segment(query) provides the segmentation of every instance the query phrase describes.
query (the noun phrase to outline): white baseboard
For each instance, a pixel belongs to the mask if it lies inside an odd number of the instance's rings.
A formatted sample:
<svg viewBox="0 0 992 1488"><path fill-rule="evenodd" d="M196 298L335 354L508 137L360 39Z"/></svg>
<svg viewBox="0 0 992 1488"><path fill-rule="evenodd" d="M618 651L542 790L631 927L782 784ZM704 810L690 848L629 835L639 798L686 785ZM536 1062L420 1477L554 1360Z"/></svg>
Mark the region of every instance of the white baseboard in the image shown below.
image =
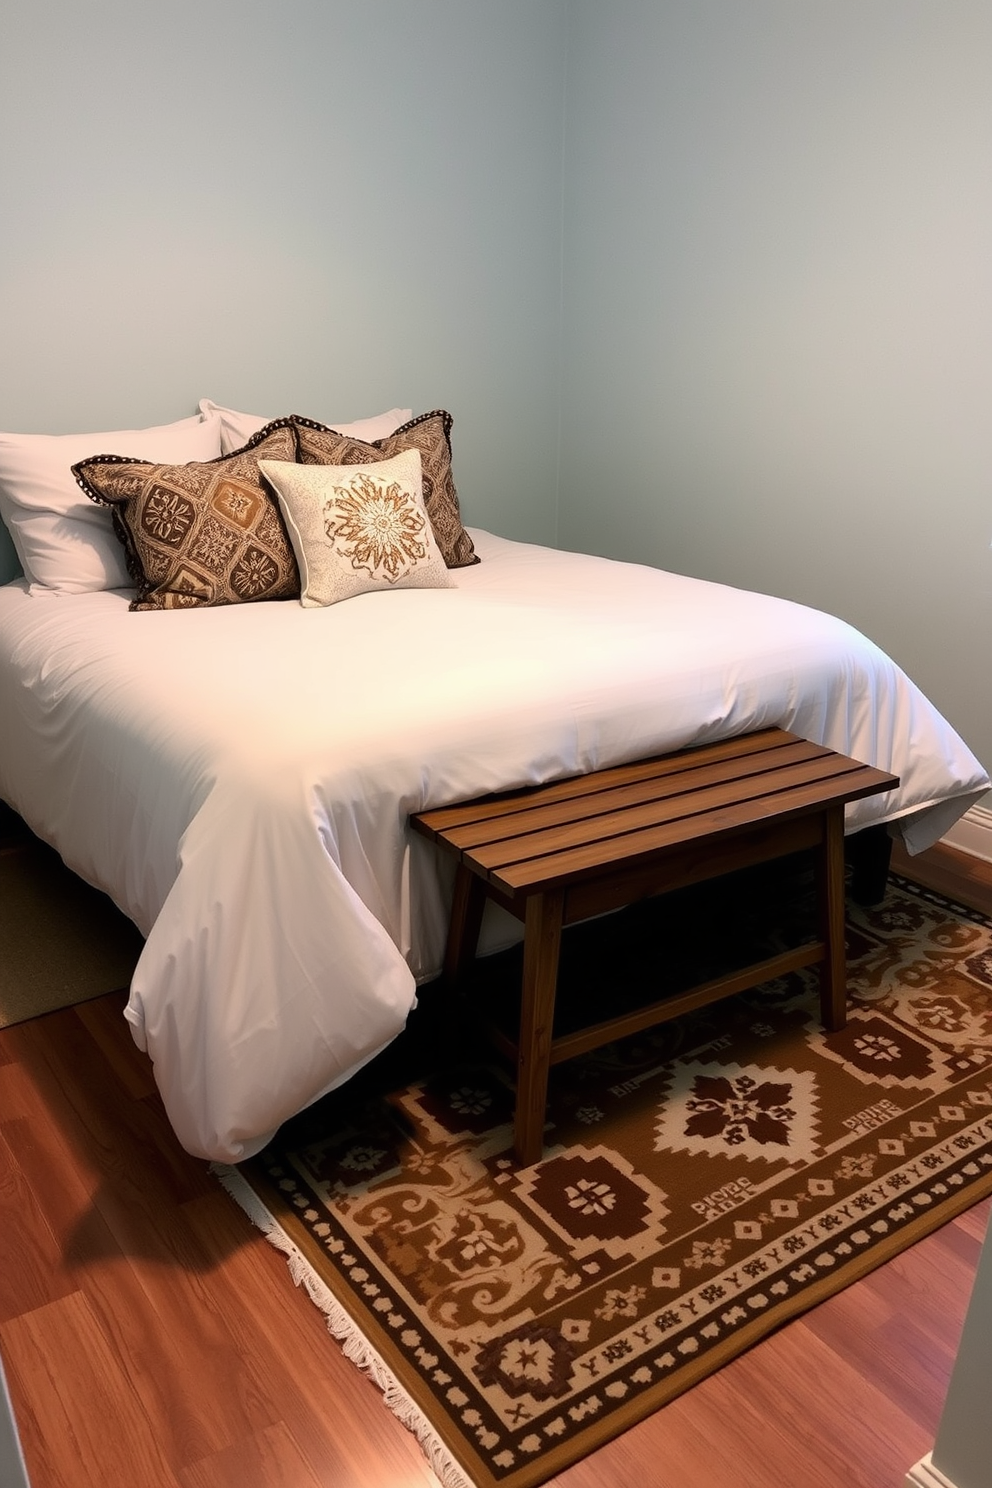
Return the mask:
<svg viewBox="0 0 992 1488"><path fill-rule="evenodd" d="M910 1470L905 1479L905 1488L956 1488L955 1484L936 1468L932 1463L929 1453Z"/></svg>
<svg viewBox="0 0 992 1488"><path fill-rule="evenodd" d="M954 825L941 840L948 845L992 863L992 811L983 806L972 806Z"/></svg>

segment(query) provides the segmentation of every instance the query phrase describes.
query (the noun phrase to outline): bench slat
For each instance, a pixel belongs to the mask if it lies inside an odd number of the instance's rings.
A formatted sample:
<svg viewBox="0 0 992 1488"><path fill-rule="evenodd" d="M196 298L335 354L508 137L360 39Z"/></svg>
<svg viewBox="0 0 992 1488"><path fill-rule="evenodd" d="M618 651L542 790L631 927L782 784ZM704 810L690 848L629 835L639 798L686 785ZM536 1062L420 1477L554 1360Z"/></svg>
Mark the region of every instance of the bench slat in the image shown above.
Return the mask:
<svg viewBox="0 0 992 1488"><path fill-rule="evenodd" d="M628 864L643 856L705 840L765 821L781 821L796 813L828 807L832 802L852 800L879 791L877 778L848 775L837 779L833 791L825 792L820 781L776 795L767 795L745 802L734 803L721 810L705 811L688 818L649 827L601 842L581 843L568 851L549 854L545 857L502 865L488 872L490 879L507 893L532 892L536 887L567 882L601 872L617 863Z"/></svg>
<svg viewBox="0 0 992 1488"><path fill-rule="evenodd" d="M648 852L728 831L763 820L869 794L893 786L894 778L850 760L836 757L810 761L750 781L744 790L740 781L658 802L514 839L476 846L464 856L481 871L510 892L545 882L556 882Z"/></svg>
<svg viewBox="0 0 992 1488"><path fill-rule="evenodd" d="M772 728L671 754L602 769L545 784L482 797L455 805L432 808L413 817L413 827L425 835L433 838L474 821L491 820L529 808L534 797L540 796L541 805L587 797L603 791L649 779L653 780L702 768L712 763L741 759L808 742L784 730ZM823 746L813 745L814 749L829 753Z"/></svg>
<svg viewBox="0 0 992 1488"><path fill-rule="evenodd" d="M761 789L761 777L778 774L786 765L828 761L833 757L825 748L799 740L780 749L721 760L689 771L653 773L634 783L602 788L585 794L575 793L548 803L542 791L517 802L516 811L483 816L465 824L449 826L443 836L452 847L473 851L486 846L573 824L586 824L643 806L653 819L682 814L667 802L695 799L699 793L720 786L738 787L742 781L748 782L746 793Z"/></svg>

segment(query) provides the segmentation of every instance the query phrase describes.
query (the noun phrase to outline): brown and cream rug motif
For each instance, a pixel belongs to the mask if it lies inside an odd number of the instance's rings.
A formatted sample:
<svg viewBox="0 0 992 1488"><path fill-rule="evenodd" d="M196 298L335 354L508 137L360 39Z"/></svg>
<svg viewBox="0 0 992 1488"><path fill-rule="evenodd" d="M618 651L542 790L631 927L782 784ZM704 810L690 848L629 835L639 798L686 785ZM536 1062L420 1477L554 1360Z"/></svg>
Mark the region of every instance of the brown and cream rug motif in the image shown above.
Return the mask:
<svg viewBox="0 0 992 1488"><path fill-rule="evenodd" d="M370 1079L345 1088L287 1126L263 1155L222 1177L290 1259L353 1358L373 1371L393 1408L415 1429L445 1483L516 1488L540 1484L683 1391L790 1318L844 1287L992 1190L992 921L895 879L882 906L848 913L850 1017L845 1031L826 1035L819 1025L815 973L793 975L555 1069L544 1159L519 1171L510 1152L512 1087L497 1062L439 1060L431 1073L385 1092ZM669 931L695 924L697 944L713 937L712 906L671 905L669 925L650 907L584 927L571 952L581 996L592 1002L611 964L654 998ZM486 964L484 982L514 986L517 964L511 952ZM784 918L801 914L801 894Z"/></svg>

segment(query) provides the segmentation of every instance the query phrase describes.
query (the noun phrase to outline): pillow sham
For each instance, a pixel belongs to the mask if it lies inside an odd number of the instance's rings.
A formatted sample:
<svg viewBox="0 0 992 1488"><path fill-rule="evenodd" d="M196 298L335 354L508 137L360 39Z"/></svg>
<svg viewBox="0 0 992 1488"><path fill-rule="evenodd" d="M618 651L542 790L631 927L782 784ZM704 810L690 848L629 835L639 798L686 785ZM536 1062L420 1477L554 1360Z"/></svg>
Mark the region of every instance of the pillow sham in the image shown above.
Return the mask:
<svg viewBox="0 0 992 1488"><path fill-rule="evenodd" d="M176 465L127 460L117 456L93 456L72 467L81 488L93 502L112 509L114 529L124 548L128 570L138 590L131 610L156 610L232 604L300 596L298 570L279 507L265 487L257 464L261 458L292 461L296 453L295 432L288 418L266 426L240 451L205 462Z"/></svg>
<svg viewBox="0 0 992 1488"><path fill-rule="evenodd" d="M410 421L389 436L368 442L344 435L314 421L293 415L298 443L298 458L301 463L341 465L368 463L390 458L410 448L417 448L421 454L424 503L439 547L448 568L461 567L479 562L472 541L462 524L457 493L452 474L450 436L452 416L444 410L435 410Z"/></svg>
<svg viewBox="0 0 992 1488"><path fill-rule="evenodd" d="M137 430L58 435L0 433L0 515L9 533L26 578L33 584L60 592L77 593L132 586L121 546L114 534L110 513L84 498L73 476L72 465L97 452L161 462L209 461L221 454L221 422L218 414L199 414L170 424Z"/></svg>
<svg viewBox="0 0 992 1488"><path fill-rule="evenodd" d="M221 420L221 453L228 454L241 447L271 420L220 406L208 399L201 399L198 405L202 414L216 414ZM338 432L356 437L366 441L372 441L388 436L412 417L412 409L395 408L379 415L348 423L332 423L328 425Z"/></svg>
<svg viewBox="0 0 992 1488"><path fill-rule="evenodd" d="M420 451L413 447L387 460L359 464L307 466L262 459L258 466L277 494L299 567L301 603L306 607L326 606L365 592L386 589L451 587L451 581L424 506Z"/></svg>

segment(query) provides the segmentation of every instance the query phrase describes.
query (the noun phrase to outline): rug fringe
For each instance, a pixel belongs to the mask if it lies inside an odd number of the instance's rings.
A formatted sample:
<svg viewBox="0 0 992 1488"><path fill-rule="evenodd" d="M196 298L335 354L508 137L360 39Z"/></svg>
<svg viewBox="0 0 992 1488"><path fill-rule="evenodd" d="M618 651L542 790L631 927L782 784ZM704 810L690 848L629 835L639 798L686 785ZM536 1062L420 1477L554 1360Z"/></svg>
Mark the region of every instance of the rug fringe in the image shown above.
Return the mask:
<svg viewBox="0 0 992 1488"><path fill-rule="evenodd" d="M302 1287L324 1315L329 1331L341 1345L345 1357L365 1372L382 1392L385 1405L417 1438L434 1472L446 1488L477 1488L457 1463L424 1414L401 1385L375 1349L236 1167L212 1162L210 1170L273 1247L284 1254L293 1283Z"/></svg>

